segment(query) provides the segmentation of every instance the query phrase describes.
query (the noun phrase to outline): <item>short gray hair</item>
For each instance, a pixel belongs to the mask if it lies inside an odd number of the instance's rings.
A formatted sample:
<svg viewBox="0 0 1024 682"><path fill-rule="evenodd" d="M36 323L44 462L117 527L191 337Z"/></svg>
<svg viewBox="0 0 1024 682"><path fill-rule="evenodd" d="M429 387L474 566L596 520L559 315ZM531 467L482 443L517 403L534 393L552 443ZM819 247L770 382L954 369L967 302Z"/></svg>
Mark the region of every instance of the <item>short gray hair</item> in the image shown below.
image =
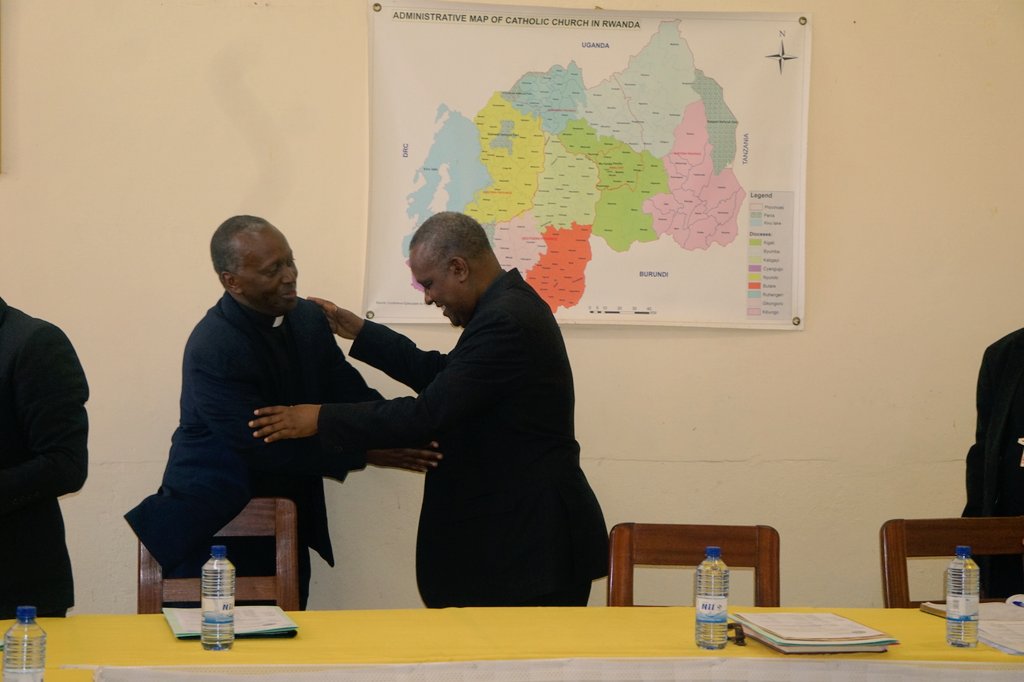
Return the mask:
<svg viewBox="0 0 1024 682"><path fill-rule="evenodd" d="M245 215L239 215L230 218L222 223L215 232L211 240L210 249L212 261L215 272L219 275L223 272L236 272L241 264L241 260L234 237L241 233L256 234L268 228L275 229L273 225L263 218Z"/></svg>
<svg viewBox="0 0 1024 682"><path fill-rule="evenodd" d="M430 217L416 230L410 242L410 252L413 248L420 247L426 260L434 264L443 264L457 255L469 260L475 260L493 251L484 228L473 217L457 212L441 212Z"/></svg>

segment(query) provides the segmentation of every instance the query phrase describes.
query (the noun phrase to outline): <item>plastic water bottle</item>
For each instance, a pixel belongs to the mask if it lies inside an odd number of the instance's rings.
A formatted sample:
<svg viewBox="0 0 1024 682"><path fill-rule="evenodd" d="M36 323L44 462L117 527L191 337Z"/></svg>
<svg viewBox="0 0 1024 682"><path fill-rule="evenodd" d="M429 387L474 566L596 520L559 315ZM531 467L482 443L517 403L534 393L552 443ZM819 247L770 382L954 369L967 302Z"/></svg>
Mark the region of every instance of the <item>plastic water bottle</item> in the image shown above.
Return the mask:
<svg viewBox="0 0 1024 682"><path fill-rule="evenodd" d="M211 557L202 567L201 588L202 607L201 640L203 648L207 650L230 650L235 639L234 630L235 570L233 565L226 557L226 546L214 544L211 548Z"/></svg>
<svg viewBox="0 0 1024 682"><path fill-rule="evenodd" d="M720 548L716 546L708 546L705 558L698 566L695 575L695 595L696 621L695 640L698 647L706 649L721 649L725 647L727 639L727 605L729 589L729 569L720 557Z"/></svg>
<svg viewBox="0 0 1024 682"><path fill-rule="evenodd" d="M946 640L949 645L957 647L976 647L978 642L979 596L979 568L971 557L971 550L969 546L957 545L955 558L951 562L947 571L946 590Z"/></svg>
<svg viewBox="0 0 1024 682"><path fill-rule="evenodd" d="M17 606L16 611L17 621L9 628L4 637L3 666L3 682L43 682L46 647L46 633L36 622L36 606Z"/></svg>

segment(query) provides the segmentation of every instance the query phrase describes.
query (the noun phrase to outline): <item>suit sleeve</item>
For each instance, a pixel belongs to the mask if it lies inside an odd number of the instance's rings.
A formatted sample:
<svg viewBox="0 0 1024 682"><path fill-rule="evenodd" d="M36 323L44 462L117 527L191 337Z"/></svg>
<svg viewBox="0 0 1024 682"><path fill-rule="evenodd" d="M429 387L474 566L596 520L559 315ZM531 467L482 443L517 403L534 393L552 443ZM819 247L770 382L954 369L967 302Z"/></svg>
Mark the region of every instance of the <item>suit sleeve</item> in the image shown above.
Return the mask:
<svg viewBox="0 0 1024 682"><path fill-rule="evenodd" d="M17 398L15 408L29 458L0 470L0 517L45 498L52 499L81 489L87 477L87 445L88 421L85 406L89 393L85 375L73 346L61 330L53 325L45 324L36 329L29 337L14 364L11 377Z"/></svg>
<svg viewBox="0 0 1024 682"><path fill-rule="evenodd" d="M353 357L360 360L385 373L391 378L404 384L418 393L433 381L435 377L447 365L447 356L436 351L422 351L408 338L382 325L366 320L362 330L353 343L350 351Z"/></svg>
<svg viewBox="0 0 1024 682"><path fill-rule="evenodd" d="M409 379L412 388L432 377L422 388L418 396L351 405L333 404L322 406L318 427L325 443L367 449L378 447L417 447L479 414L490 411L492 407L518 391L527 373L527 353L521 352L522 329L509 314L496 310L483 312L463 334L455 350L447 356L422 352L400 334L390 347L370 354L376 361L388 360L379 368L398 380Z"/></svg>

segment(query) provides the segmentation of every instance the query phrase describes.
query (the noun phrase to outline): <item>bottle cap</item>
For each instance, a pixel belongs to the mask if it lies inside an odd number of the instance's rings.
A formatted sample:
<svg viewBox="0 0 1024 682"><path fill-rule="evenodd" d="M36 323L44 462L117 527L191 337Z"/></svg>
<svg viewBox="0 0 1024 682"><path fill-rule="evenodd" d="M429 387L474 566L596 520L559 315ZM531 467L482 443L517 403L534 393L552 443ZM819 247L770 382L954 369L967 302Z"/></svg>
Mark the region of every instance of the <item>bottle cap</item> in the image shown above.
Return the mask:
<svg viewBox="0 0 1024 682"><path fill-rule="evenodd" d="M971 554L971 547L967 545L957 545L955 551L955 555L958 557L969 557Z"/></svg>
<svg viewBox="0 0 1024 682"><path fill-rule="evenodd" d="M211 554L213 558L217 559L221 559L226 558L226 545L213 545L211 548Z"/></svg>
<svg viewBox="0 0 1024 682"><path fill-rule="evenodd" d="M37 613L36 607L32 605L22 605L16 607L16 617L19 623L27 623L35 620Z"/></svg>
<svg viewBox="0 0 1024 682"><path fill-rule="evenodd" d="M707 546L706 551L706 557L714 559L720 558L721 552L720 547L716 546Z"/></svg>

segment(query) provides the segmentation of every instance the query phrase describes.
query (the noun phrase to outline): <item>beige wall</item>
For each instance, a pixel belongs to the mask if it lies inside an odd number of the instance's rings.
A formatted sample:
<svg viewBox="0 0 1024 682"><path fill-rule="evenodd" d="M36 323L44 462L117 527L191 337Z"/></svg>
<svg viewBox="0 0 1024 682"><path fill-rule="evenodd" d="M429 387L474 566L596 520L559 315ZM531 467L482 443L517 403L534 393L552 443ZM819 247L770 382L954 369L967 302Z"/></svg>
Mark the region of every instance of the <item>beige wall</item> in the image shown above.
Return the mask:
<svg viewBox="0 0 1024 682"><path fill-rule="evenodd" d="M983 347L1024 322L1018 277L1024 252L1024 137L1021 133L1024 2L929 0L677 1L603 0L606 9L806 11L813 17L813 59L808 160L806 330L800 333L695 328L569 327L564 330L577 379L577 427L586 469L609 521L772 523L783 536L783 604L880 605L877 530L887 517L957 515L963 506L963 456L974 435L974 381ZM367 191L367 20L360 0L0 0L3 159L0 180L0 293L9 303L62 325L81 354L92 388L89 480L82 491L63 500L77 584L77 613L134 611L135 539L120 515L157 487L176 419L182 345L194 324L220 293L205 250L212 230L223 218L242 211L266 216L286 231L301 265L301 289L358 308L361 298ZM377 469L328 485L338 568L314 562L313 608L417 607L412 555L421 484L417 475ZM456 334L440 325L404 329L424 346L450 348ZM656 577L653 599L689 593L686 581ZM369 371L370 380L391 396L403 389ZM599 582L591 603L604 604L604 582ZM564 6L593 7L593 2L560 0Z"/></svg>

